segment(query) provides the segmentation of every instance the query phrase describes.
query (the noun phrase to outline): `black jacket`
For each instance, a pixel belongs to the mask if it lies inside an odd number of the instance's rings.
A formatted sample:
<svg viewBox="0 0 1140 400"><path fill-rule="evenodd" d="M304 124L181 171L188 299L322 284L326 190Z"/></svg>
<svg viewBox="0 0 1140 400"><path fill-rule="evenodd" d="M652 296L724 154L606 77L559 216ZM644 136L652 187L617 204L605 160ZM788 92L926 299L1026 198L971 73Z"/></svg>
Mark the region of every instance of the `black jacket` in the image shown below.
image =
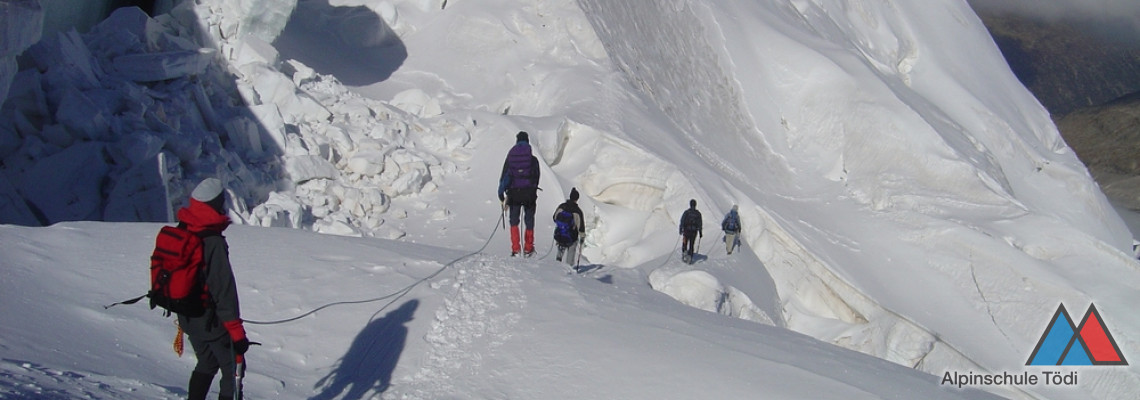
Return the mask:
<svg viewBox="0 0 1140 400"><path fill-rule="evenodd" d="M701 214L696 208L688 208L683 214L680 222L679 231L680 234L694 235L700 233L703 237L703 222Z"/></svg>

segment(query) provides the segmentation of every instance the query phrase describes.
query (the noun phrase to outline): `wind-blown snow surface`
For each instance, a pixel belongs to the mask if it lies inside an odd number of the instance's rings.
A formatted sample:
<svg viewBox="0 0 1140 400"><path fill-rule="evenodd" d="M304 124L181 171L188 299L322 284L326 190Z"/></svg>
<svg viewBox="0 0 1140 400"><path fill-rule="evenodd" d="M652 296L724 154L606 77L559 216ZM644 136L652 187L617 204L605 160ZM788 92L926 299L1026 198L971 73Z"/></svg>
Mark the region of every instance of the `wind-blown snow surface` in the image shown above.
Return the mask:
<svg viewBox="0 0 1140 400"><path fill-rule="evenodd" d="M236 226L227 231L250 337L263 344L250 350L246 388L251 398L366 398L383 391L383 398L611 398L616 399L681 398L991 398L985 393L937 385L939 378L781 329L688 308L645 286L644 270L603 267L584 276L569 275L554 261L522 260L386 240L342 238L294 230ZM7 398L108 398L171 399L181 397L194 357L175 358L169 347L175 327L158 312L139 305L102 309L102 302L138 291L146 283L135 264L146 259L157 224L68 223L46 228L0 227L5 265L2 284L6 306L0 317L0 392ZM370 303L332 306L300 320L272 325L251 324L293 317L328 302L379 299ZM444 271L405 292L405 288L446 267Z"/></svg>
<svg viewBox="0 0 1140 400"><path fill-rule="evenodd" d="M232 216L241 223L398 240L297 239L280 263L246 255L253 276L238 274L248 318L297 313L347 294L387 294L403 285L311 289L312 275L350 265L356 268L326 279L358 285L371 273L407 283L480 246L500 217L493 187L515 131L527 130L544 165L538 231L550 232L549 214L573 185L581 190L589 228L585 260L606 270L613 284L563 280L550 263L530 266L496 257L506 245L500 234L480 256L458 263L428 285L433 291L363 320L376 307L314 316L326 323L265 333L268 378L250 378L258 388L304 398L342 383L352 399L393 375L387 395L429 398L450 394L475 398L591 397L636 398L749 397L775 390L778 398L854 397L851 376L885 386L869 395L910 398L936 396L889 393L938 390L934 376L913 387L864 368L879 365L795 335L784 328L939 376L945 371L1019 372L1058 303L1078 311L1095 302L1126 357L1136 353L1140 319L1131 313L1140 283L1129 233L1038 104L1010 73L977 18L960 2L804 1L715 2L483 1L341 1L296 1L293 19L263 18L229 2L187 2L153 21L117 16L149 45L103 52L115 25L33 49L41 59L89 60L103 88L67 84L74 63L41 63L46 72L21 71L12 94L31 103L6 102L0 127L0 156L6 157L0 195L23 197L51 222L96 215L160 216L203 176L221 175L235 197ZM178 392L184 371L149 372L169 356L152 352L166 334L150 315L131 317L114 329L153 332L124 354L87 350L89 358L132 359L148 372L131 375L125 363L79 363L64 352L23 352L66 330L31 313L4 314L6 377L50 392L79 382L138 381L143 398ZM1135 367L1084 368L1078 388L1018 387L988 388L1016 398L1132 398L1140 391ZM380 376L339 375L332 365L359 332L367 352L372 338L410 315L409 330L398 359L344 357L347 363L375 363ZM200 68L158 68L176 78L154 85L121 52L187 51L200 40L224 61ZM691 197L706 214L705 262L690 268L676 264L676 221ZM803 364L783 358L751 375L749 354L767 348L823 347L821 358ZM720 216L737 203L745 226L743 254L726 257L716 231ZM45 229L43 244L0 256L5 270L55 264L42 249L72 225ZM84 231L135 237L117 256L146 253L147 235L156 225L82 226ZM84 113L60 94L146 101L126 112ZM292 259L338 254L304 244L368 243L400 254L346 252L330 262L293 263ZM720 313L624 311L666 308L646 284L694 307ZM555 346L564 330L583 345L535 361L531 349ZM611 311L553 305L580 297L633 306ZM41 184L61 175L113 182L109 197L93 184ZM460 321L482 330L468 341L466 328L410 328L427 320ZM252 247L277 245L267 230L238 228ZM276 11L294 8L294 1L236 2ZM644 341L663 330L716 346L671 339ZM112 159L97 170L60 159ZM595 364L623 366L596 383ZM11 202L5 218L37 219ZM285 351L282 342L319 341L312 347ZM114 266L123 283L137 261ZM669 368L687 368L666 382L654 380ZM105 124L112 132L92 135L86 122ZM583 377L585 389L566 391L564 382ZM771 371L780 384L750 384ZM11 228L13 237L38 234L36 229ZM787 378L787 366L804 371L804 379ZM689 314L700 322L669 330ZM74 279L68 269L47 282ZM681 352L648 354L644 346ZM19 301L6 289L4 303ZM169 201L153 200L162 188Z"/></svg>

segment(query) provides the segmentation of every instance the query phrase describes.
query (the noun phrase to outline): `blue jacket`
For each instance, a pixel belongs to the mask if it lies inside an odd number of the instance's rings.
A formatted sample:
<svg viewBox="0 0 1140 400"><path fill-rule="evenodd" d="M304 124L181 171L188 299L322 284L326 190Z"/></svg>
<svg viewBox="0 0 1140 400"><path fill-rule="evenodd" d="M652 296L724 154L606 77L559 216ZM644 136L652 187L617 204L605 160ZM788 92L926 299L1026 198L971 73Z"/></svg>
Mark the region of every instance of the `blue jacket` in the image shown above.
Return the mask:
<svg viewBox="0 0 1140 400"><path fill-rule="evenodd" d="M737 234L741 232L741 226L738 214L735 210L731 210L725 217L722 221L722 230L729 233L737 233ZM734 223L734 229L730 229L729 223L730 221Z"/></svg>

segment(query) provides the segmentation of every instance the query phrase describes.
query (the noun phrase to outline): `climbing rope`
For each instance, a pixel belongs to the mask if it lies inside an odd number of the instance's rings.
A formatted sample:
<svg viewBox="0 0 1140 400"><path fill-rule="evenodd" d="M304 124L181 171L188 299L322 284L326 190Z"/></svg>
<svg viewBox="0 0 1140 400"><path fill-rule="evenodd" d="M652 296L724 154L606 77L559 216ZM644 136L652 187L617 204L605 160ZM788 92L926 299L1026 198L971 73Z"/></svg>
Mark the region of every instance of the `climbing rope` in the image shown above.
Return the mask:
<svg viewBox="0 0 1140 400"><path fill-rule="evenodd" d="M486 241L479 249L455 259L445 264L431 274L414 282L411 284L395 292L382 296L369 299L350 301L342 301L330 303L320 306L312 310L291 318L269 321L243 320L244 323L256 325L274 325L281 324L298 320L330 307L341 305L374 303L388 299L392 299L378 310L373 316L374 317L415 288L424 282L434 278L453 265L472 256L482 253L490 243L499 229L499 221L495 221L494 228Z"/></svg>

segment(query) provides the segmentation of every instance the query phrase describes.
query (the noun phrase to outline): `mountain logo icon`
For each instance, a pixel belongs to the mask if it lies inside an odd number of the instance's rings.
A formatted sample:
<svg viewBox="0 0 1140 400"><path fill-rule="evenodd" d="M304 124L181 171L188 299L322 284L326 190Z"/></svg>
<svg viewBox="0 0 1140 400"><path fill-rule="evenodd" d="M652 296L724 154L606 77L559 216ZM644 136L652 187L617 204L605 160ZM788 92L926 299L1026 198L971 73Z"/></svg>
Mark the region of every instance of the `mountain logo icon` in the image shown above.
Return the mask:
<svg viewBox="0 0 1140 400"><path fill-rule="evenodd" d="M1073 321L1063 304L1060 304L1025 365L1042 366L1087 366L1128 365L1128 364L1094 304L1090 305L1079 325L1074 325Z"/></svg>

